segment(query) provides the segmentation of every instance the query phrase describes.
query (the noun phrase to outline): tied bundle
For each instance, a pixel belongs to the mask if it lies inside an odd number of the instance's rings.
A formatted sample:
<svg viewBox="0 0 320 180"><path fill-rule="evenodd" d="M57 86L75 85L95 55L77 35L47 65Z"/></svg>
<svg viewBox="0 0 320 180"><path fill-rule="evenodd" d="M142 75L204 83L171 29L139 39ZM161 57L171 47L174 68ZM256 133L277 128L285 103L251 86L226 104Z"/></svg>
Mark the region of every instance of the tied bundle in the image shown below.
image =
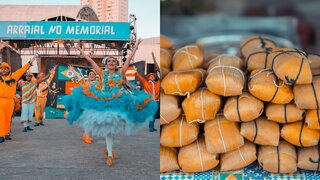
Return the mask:
<svg viewBox="0 0 320 180"><path fill-rule="evenodd" d="M161 148L169 148L174 158L170 158L170 164L174 166L166 171L179 169L185 172L200 172L215 168L224 171L237 170L245 167L256 161L264 170L274 173L295 173L298 168L315 171L319 171L320 167L319 153L320 123L320 57L316 55L309 55L301 50L290 48L278 48L275 42L270 39L255 35L244 38L240 44L238 56L221 54L214 49L207 55L202 52L202 48L198 45L190 45L177 49L167 48L163 68L170 71L163 78L161 83L164 111L166 122L162 118L160 139Z"/></svg>

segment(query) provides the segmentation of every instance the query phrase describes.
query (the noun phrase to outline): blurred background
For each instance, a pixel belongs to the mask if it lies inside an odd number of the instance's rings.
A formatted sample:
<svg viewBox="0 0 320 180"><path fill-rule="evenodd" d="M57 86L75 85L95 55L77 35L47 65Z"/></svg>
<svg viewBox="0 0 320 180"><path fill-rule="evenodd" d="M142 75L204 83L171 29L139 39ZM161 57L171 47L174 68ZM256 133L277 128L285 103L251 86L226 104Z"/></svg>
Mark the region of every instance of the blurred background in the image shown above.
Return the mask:
<svg viewBox="0 0 320 180"><path fill-rule="evenodd" d="M283 0L279 1L273 0L202 0L161 0L161 33L174 40L176 46L181 46L188 43L197 42L204 43L207 47L212 48L216 46L224 46L219 48L226 53L232 54L236 53L235 44L239 45L239 43L244 36L251 34L258 34L270 37L276 41L280 46L295 47L299 48L309 53L320 54L320 1L314 0Z"/></svg>

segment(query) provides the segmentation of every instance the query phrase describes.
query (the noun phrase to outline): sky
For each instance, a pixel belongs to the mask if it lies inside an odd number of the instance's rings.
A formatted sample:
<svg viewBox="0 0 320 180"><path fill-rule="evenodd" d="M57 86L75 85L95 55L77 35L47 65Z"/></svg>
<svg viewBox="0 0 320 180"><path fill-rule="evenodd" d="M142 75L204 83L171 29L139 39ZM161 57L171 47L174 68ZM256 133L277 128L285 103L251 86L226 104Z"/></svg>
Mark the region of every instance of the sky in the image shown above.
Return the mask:
<svg viewBox="0 0 320 180"><path fill-rule="evenodd" d="M135 14L137 18L136 27L137 25L137 35L139 38L158 37L160 36L160 0L128 0L129 5L128 10L128 14ZM80 0L0 0L0 4L28 5L80 5Z"/></svg>

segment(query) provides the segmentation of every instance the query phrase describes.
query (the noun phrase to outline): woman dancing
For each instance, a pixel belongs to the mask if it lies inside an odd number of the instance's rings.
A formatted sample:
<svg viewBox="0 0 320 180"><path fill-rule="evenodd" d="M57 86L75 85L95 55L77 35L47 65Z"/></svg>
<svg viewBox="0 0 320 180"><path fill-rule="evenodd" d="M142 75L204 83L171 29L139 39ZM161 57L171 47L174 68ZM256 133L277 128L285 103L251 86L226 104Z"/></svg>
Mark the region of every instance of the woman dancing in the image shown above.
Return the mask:
<svg viewBox="0 0 320 180"><path fill-rule="evenodd" d="M138 42L122 68L122 72L119 71L117 67L119 63L116 57L110 56L105 57L102 62L105 64L105 70L101 69L97 64L78 47L78 49L88 62L90 62L94 70L99 76L98 82L91 84L87 84L78 88L74 88L72 95L66 96L64 99L65 108L69 113L67 119L71 124L76 120L77 125L85 129L86 132L91 132L92 135L106 138L106 143L105 156L107 160L107 165L112 166L113 162L113 155L112 151L113 139L115 135L122 133L129 135L130 134L139 127L143 127L148 122L154 118L154 115L157 109L157 103L152 99L152 95L148 94L143 91L136 90L128 85L125 76L125 74L136 51L142 40L138 40Z"/></svg>

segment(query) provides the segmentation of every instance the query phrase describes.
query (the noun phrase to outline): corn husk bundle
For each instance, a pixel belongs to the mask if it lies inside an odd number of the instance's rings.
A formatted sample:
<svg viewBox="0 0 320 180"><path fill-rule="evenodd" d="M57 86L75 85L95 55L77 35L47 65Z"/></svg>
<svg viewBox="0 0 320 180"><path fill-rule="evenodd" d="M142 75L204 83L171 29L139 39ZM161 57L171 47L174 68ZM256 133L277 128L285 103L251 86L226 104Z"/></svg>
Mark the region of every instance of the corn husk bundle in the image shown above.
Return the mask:
<svg viewBox="0 0 320 180"><path fill-rule="evenodd" d="M273 50L272 48L256 48L258 49L253 49L250 53L246 58L245 63L246 61L246 67L249 72L251 72L258 69L264 69L271 68L271 59L269 58L270 54Z"/></svg>
<svg viewBox="0 0 320 180"><path fill-rule="evenodd" d="M204 137L198 137L200 138L191 144L180 148L178 156L178 161L181 168L183 172L199 172L206 171L215 167L219 164L218 155L210 153L207 151L205 142Z"/></svg>
<svg viewBox="0 0 320 180"><path fill-rule="evenodd" d="M214 61L216 57L218 57L221 53L213 51L212 51L208 53L204 58L203 66L201 66L205 69L209 69L208 68L212 61Z"/></svg>
<svg viewBox="0 0 320 180"><path fill-rule="evenodd" d="M173 45L173 42L167 37L163 35L161 35L160 38L160 47L166 49L172 49Z"/></svg>
<svg viewBox="0 0 320 180"><path fill-rule="evenodd" d="M279 124L272 121L267 120L266 117L259 117L258 119L250 122L247 122L241 123L241 129L240 134L246 138L248 140L256 144L263 145L265 145L278 146L280 137L280 131Z"/></svg>
<svg viewBox="0 0 320 180"><path fill-rule="evenodd" d="M205 139L207 147L208 152L213 153L215 154L228 152L236 149L244 145L244 138L241 136L239 128L237 123L235 122L229 121L222 115L217 115L217 116L214 120L206 122L204 128L205 135Z"/></svg>
<svg viewBox="0 0 320 180"><path fill-rule="evenodd" d="M259 150L258 151L258 161L260 165L264 170L275 173L293 173L297 171L297 166L296 162L297 160L297 156L296 151L294 146L290 144L285 141L282 140L279 142L279 146L260 146Z"/></svg>
<svg viewBox="0 0 320 180"><path fill-rule="evenodd" d="M302 120L305 116L305 110L300 109L292 102L288 104L275 104L269 103L266 107L266 115L268 119L279 123L290 123Z"/></svg>
<svg viewBox="0 0 320 180"><path fill-rule="evenodd" d="M235 67L239 69L242 69L243 67L243 63L241 59L239 57L232 55L221 54L210 61L209 67L207 68L209 73L213 68L220 66L230 66Z"/></svg>
<svg viewBox="0 0 320 180"><path fill-rule="evenodd" d="M278 78L282 80L285 83L289 85L300 84L310 84L312 81L312 74L308 58L305 52L295 49L284 48L282 49L277 49L275 50L271 53L272 63L271 67Z"/></svg>
<svg viewBox="0 0 320 180"><path fill-rule="evenodd" d="M309 54L308 58L310 62L311 70L313 75L320 75L320 57L319 55Z"/></svg>
<svg viewBox="0 0 320 180"><path fill-rule="evenodd" d="M231 121L242 122L246 122L251 121L257 118L262 114L264 109L264 105L263 102L246 92L245 92L239 96L235 97L229 97L226 103L225 104L223 112L224 112L224 116L229 120Z"/></svg>
<svg viewBox="0 0 320 180"><path fill-rule="evenodd" d="M305 148L299 148L298 153L298 168L313 171L319 171L320 169L320 150L319 144L318 146L314 146Z"/></svg>
<svg viewBox="0 0 320 180"><path fill-rule="evenodd" d="M235 56L225 55L223 54L218 56L211 61L211 63L208 68L208 76L206 80L206 84L209 90L214 93L217 94L224 96L230 96L239 95L241 94L244 87L245 79L244 73L241 69L243 65L242 61L239 57Z"/></svg>
<svg viewBox="0 0 320 180"><path fill-rule="evenodd" d="M250 55L253 50L261 48L272 48L272 49L276 48L276 44L275 42L271 40L260 36L254 35L253 36L249 36L243 39L240 44L240 53L246 58Z"/></svg>
<svg viewBox="0 0 320 180"><path fill-rule="evenodd" d="M194 70L180 71L173 71L169 73L168 74L161 82L161 88L164 90L165 94L172 95L186 96L193 92L195 92L205 79L206 73L204 70L200 69L192 69Z"/></svg>
<svg viewBox="0 0 320 180"><path fill-rule="evenodd" d="M168 124L163 125L161 132L160 143L162 145L168 147L181 147L190 144L195 141L198 137L199 131L199 127L197 123L190 124L186 121L184 116L180 116L180 117L173 121Z"/></svg>
<svg viewBox="0 0 320 180"><path fill-rule="evenodd" d="M202 123L209 120L213 120L217 112L219 111L221 103L221 99L219 96L212 93L207 89L205 88L200 88L200 89L190 95L190 97L185 99L182 104L183 109L185 113L187 122L191 123L194 122L200 122Z"/></svg>
<svg viewBox="0 0 320 180"><path fill-rule="evenodd" d="M272 71L267 69L262 69L264 70L256 70L252 72L250 77L249 84L248 88L250 93L254 96L263 101L270 102L277 104L286 104L293 100L293 96L294 96L290 86L283 83L283 81L278 79Z"/></svg>
<svg viewBox="0 0 320 180"><path fill-rule="evenodd" d="M173 148L167 147L160 145L160 172L165 172L177 170L179 169L179 166L177 162L177 150Z"/></svg>
<svg viewBox="0 0 320 180"><path fill-rule="evenodd" d="M192 69L201 68L203 64L204 58L202 50L196 45L190 45L179 49L179 50L176 51L173 57L173 69L174 71L183 70L187 70Z"/></svg>
<svg viewBox="0 0 320 180"><path fill-rule="evenodd" d="M320 110L318 109L314 110L308 110L306 114L305 122L306 122L308 128L320 130Z"/></svg>
<svg viewBox="0 0 320 180"><path fill-rule="evenodd" d="M181 115L182 111L179 105L179 97L175 96L168 95L164 94L161 90L160 95L160 100L161 98L160 105L160 124L167 124L176 119Z"/></svg>
<svg viewBox="0 0 320 180"><path fill-rule="evenodd" d="M317 77L313 77L313 81L311 84L295 85L293 89L294 94L295 104L301 109L320 109L320 76L315 76Z"/></svg>
<svg viewBox="0 0 320 180"><path fill-rule="evenodd" d="M207 86L210 91L216 94L224 96L234 96L242 94L242 91L244 87L245 79L244 73L238 68L231 66L218 66L211 68L212 69L208 72L208 76L205 81Z"/></svg>
<svg viewBox="0 0 320 180"><path fill-rule="evenodd" d="M283 126L281 130L281 137L287 141L288 142L296 146L303 147L308 147L313 146L318 144L319 140L319 131L317 130L312 129L308 128L306 124L302 121L298 121L300 122L297 122L289 124Z"/></svg>
<svg viewBox="0 0 320 180"><path fill-rule="evenodd" d="M160 68L161 78L163 79L171 70L171 55L169 51L165 49L162 49L161 47L160 54L160 60L161 58L160 64Z"/></svg>
<svg viewBox="0 0 320 180"><path fill-rule="evenodd" d="M251 143L252 142L245 141L244 145L237 149L223 154L220 157L220 170L223 171L237 170L245 167L249 165L254 162L257 158L257 153L255 144Z"/></svg>

